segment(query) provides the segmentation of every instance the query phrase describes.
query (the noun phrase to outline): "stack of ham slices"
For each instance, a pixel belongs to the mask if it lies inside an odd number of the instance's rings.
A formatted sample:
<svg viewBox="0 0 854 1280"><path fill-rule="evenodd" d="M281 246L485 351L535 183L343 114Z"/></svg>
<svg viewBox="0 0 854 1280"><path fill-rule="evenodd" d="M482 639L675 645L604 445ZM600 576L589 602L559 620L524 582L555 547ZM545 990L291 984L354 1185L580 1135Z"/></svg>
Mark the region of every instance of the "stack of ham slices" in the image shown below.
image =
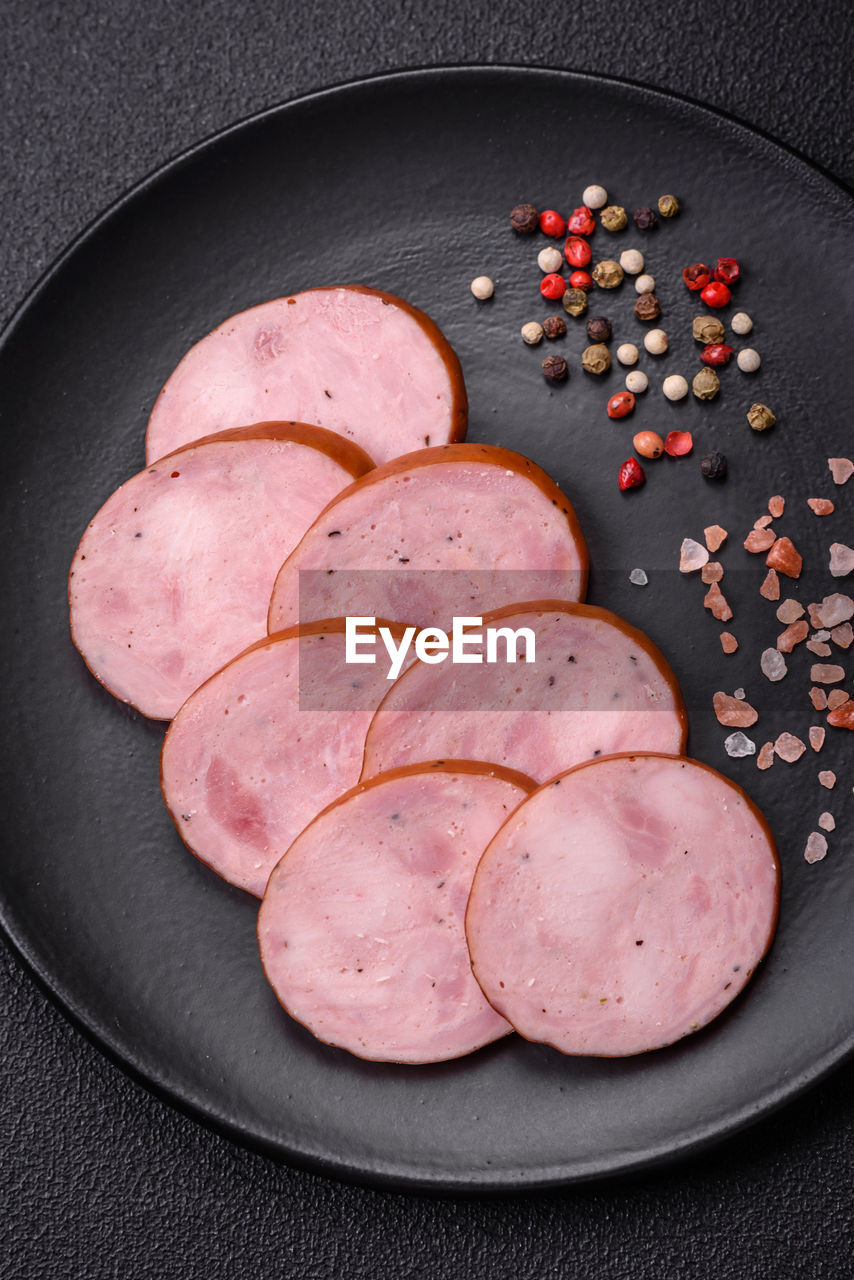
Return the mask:
<svg viewBox="0 0 854 1280"><path fill-rule="evenodd" d="M189 850L227 880L262 899L257 932L264 971L284 1008L321 1040L372 1060L422 1064L458 1057L514 1031L570 1054L629 1055L669 1044L707 1024L741 990L769 947L778 914L779 864L771 830L746 794L715 771L684 756L688 722L674 674L650 639L607 610L586 605L588 552L569 500L535 462L503 448L465 442L467 400L459 361L433 321L397 297L359 286L316 289L265 303L231 318L190 350L163 387L148 424L146 468L112 494L84 532L68 577L72 637L93 675L116 696L152 718L171 720L160 759L164 800ZM537 638L534 661L463 665L405 656L393 681L382 662L355 665L347 645L347 618L375 618L401 646L415 628L445 627L459 614Z"/></svg>

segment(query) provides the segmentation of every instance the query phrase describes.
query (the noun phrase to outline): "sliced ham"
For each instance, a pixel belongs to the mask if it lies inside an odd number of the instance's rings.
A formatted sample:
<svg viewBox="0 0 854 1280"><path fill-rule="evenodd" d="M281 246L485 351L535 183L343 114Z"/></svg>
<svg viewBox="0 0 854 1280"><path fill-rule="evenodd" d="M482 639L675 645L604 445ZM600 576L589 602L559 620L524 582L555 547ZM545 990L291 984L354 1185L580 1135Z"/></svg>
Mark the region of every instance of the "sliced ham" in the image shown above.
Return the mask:
<svg viewBox="0 0 854 1280"><path fill-rule="evenodd" d="M378 463L419 448L464 438L467 424L467 401L459 360L433 320L396 296L362 285L314 289L269 301L232 316L189 350L162 388L149 420L145 454L149 463L202 436L243 424L278 418L305 421L331 429L361 445Z"/></svg>
<svg viewBox="0 0 854 1280"><path fill-rule="evenodd" d="M509 1033L509 1027L484 998L471 972L464 931L465 908L476 862L498 827L532 788L530 780L504 770L464 761L394 771L353 789L313 821L297 839L271 875L259 914L258 933L263 968L284 1008L321 1040L364 1058L405 1063L427 1063L458 1057Z"/></svg>
<svg viewBox="0 0 854 1280"><path fill-rule="evenodd" d="M395 766L439 758L475 758L517 769L542 782L589 758L633 749L679 754L685 749L687 718L678 684L662 654L644 634L609 611L588 605L544 601L511 606L484 615L482 627L531 632L535 640L535 662L524 662L525 637L520 638L516 662L504 661L505 646L498 645L499 662L467 665L414 663L392 686L380 706L367 735L363 776L368 777Z"/></svg>
<svg viewBox="0 0 854 1280"><path fill-rule="evenodd" d="M486 850L475 877L465 923L474 972L490 1003L524 1036L568 1053L623 1057L667 1045L706 1025L741 991L770 945L778 910L779 867L774 838L761 814L740 788L704 764L670 755L617 755L577 767L539 789L517 809Z"/></svg>
<svg viewBox="0 0 854 1280"><path fill-rule="evenodd" d="M128 480L107 501L87 527L70 568L69 593L72 637L90 670L111 693L153 718L170 719L193 691L219 667L265 633L267 608L277 570L321 509L353 479L371 469L371 460L359 447L326 430L297 423L266 423L219 434L176 452Z"/></svg>
<svg viewBox="0 0 854 1280"><path fill-rule="evenodd" d="M166 733L161 758L161 779L164 798L182 839L195 854L228 881L261 897L271 869L302 830L319 812L359 780L366 731L375 708L388 686L383 667L347 665L344 650L345 619L335 619L290 630L255 644L219 671L187 700ZM403 627L385 623L398 639Z"/></svg>
<svg viewBox="0 0 854 1280"><path fill-rule="evenodd" d="M314 618L340 615L406 618L421 627L449 625L454 616L476 615L523 598L579 600L586 594L587 548L568 498L536 464L515 452L489 445L454 444L419 451L381 466L345 490L323 512L282 567L273 590L268 625L271 632Z"/></svg>

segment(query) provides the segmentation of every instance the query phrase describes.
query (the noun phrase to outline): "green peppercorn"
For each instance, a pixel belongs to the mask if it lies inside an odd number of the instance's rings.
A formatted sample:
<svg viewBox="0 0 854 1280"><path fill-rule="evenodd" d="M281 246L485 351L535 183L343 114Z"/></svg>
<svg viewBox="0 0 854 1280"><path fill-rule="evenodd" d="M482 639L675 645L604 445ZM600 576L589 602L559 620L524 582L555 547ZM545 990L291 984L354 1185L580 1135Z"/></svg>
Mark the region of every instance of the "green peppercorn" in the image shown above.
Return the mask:
<svg viewBox="0 0 854 1280"><path fill-rule="evenodd" d="M692 387L695 397L702 400L711 400L716 397L720 389L719 377L711 367L705 367L694 376Z"/></svg>
<svg viewBox="0 0 854 1280"><path fill-rule="evenodd" d="M535 207L528 202L515 206L510 215L510 223L515 232L526 234L531 234L537 230L539 225L539 214Z"/></svg>
<svg viewBox="0 0 854 1280"><path fill-rule="evenodd" d="M634 312L637 318L642 321L649 321L657 319L661 313L661 309L660 304L656 296L652 293L643 293L637 299L634 305Z"/></svg>
<svg viewBox="0 0 854 1280"><path fill-rule="evenodd" d="M667 194L660 197L657 203L658 211L661 216L665 218L672 218L679 212L680 208L679 202L675 196L671 194Z"/></svg>
<svg viewBox="0 0 854 1280"><path fill-rule="evenodd" d="M600 222L604 229L614 232L622 230L627 226L628 220L626 211L623 207L614 205L609 205L600 213Z"/></svg>
<svg viewBox="0 0 854 1280"><path fill-rule="evenodd" d="M705 315L701 315L694 318L692 328L693 336L695 340L705 345L720 343L725 335L725 327L722 321L716 317Z"/></svg>
<svg viewBox="0 0 854 1280"><path fill-rule="evenodd" d="M611 366L611 359L608 347L604 344L596 344L587 347L582 354L582 366L585 371L598 375L606 372Z"/></svg>
<svg viewBox="0 0 854 1280"><path fill-rule="evenodd" d="M755 431L763 431L773 427L776 421L776 417L772 411L766 405L759 403L754 403L748 411L747 416L751 428Z"/></svg>
<svg viewBox="0 0 854 1280"><path fill-rule="evenodd" d="M575 317L581 316L587 310L588 300L586 291L578 288L570 288L565 291L562 301L564 309L571 315Z"/></svg>
<svg viewBox="0 0 854 1280"><path fill-rule="evenodd" d="M722 480L727 475L727 461L726 456L717 451L713 451L703 457L701 461L701 471L704 477L710 480Z"/></svg>
<svg viewBox="0 0 854 1280"><path fill-rule="evenodd" d="M624 276L623 269L616 260L603 260L596 264L592 273L593 279L598 286L604 289L611 289L617 287L622 283Z"/></svg>

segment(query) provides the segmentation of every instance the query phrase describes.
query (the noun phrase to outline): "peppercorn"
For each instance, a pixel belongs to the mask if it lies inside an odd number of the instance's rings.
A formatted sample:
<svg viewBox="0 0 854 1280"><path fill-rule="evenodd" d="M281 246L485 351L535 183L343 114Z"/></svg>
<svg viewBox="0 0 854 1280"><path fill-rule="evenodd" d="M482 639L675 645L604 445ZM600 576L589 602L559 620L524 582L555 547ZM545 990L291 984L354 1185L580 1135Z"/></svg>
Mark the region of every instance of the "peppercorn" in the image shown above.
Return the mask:
<svg viewBox="0 0 854 1280"><path fill-rule="evenodd" d="M567 263L574 268L583 268L590 262L592 255L591 247L586 240L578 236L571 236L566 241L564 248L564 253Z"/></svg>
<svg viewBox="0 0 854 1280"><path fill-rule="evenodd" d="M546 379L551 382L562 382L566 380L568 376L568 366L566 361L562 356L553 354L546 357L542 362L541 368Z"/></svg>
<svg viewBox="0 0 854 1280"><path fill-rule="evenodd" d="M727 473L727 461L726 456L717 451L713 451L703 457L700 464L702 475L709 480L720 480L724 479Z"/></svg>
<svg viewBox="0 0 854 1280"><path fill-rule="evenodd" d="M542 323L543 332L546 338L552 340L565 336L567 331L566 324L562 317L554 315L546 318Z"/></svg>
<svg viewBox="0 0 854 1280"><path fill-rule="evenodd" d="M487 276L479 276L472 280L470 287L473 296L480 301L485 301L492 297L494 290L494 282Z"/></svg>
<svg viewBox="0 0 854 1280"><path fill-rule="evenodd" d="M644 393L648 387L648 380L647 376L643 371L637 370L633 370L626 375L625 383L627 390L635 394Z"/></svg>
<svg viewBox="0 0 854 1280"><path fill-rule="evenodd" d="M650 354L658 356L663 354L669 349L669 341L667 333L661 329L654 329L647 331L644 337L644 347Z"/></svg>
<svg viewBox="0 0 854 1280"><path fill-rule="evenodd" d="M603 209L600 215L600 222L604 229L614 232L623 230L627 226L628 220L626 212L623 207L615 205L610 205Z"/></svg>
<svg viewBox="0 0 854 1280"><path fill-rule="evenodd" d="M586 291L577 287L571 287L564 293L562 301L565 311L576 318L581 315L586 311L588 304L587 294Z"/></svg>
<svg viewBox="0 0 854 1280"><path fill-rule="evenodd" d="M582 354L582 366L585 371L598 375L607 372L611 365L611 357L607 346L603 344L595 344L586 348Z"/></svg>
<svg viewBox="0 0 854 1280"><path fill-rule="evenodd" d="M549 300L557 300L562 297L566 289L566 283L562 276L556 273L548 273L542 279L540 285L540 291L543 296Z"/></svg>
<svg viewBox="0 0 854 1280"><path fill-rule="evenodd" d="M639 229L644 231L653 230L657 225L658 221L658 217L655 211L649 206L642 206L637 209L634 214L634 222Z"/></svg>
<svg viewBox="0 0 854 1280"><path fill-rule="evenodd" d="M678 200L673 194L667 194L660 197L657 202L659 214L665 218L671 218L677 215L681 207Z"/></svg>
<svg viewBox="0 0 854 1280"><path fill-rule="evenodd" d="M560 250L553 246L547 246L538 253L537 262L541 270L545 273L557 272L561 269L563 262L563 258Z"/></svg>
<svg viewBox="0 0 854 1280"><path fill-rule="evenodd" d="M731 300L731 294L730 290L726 284L715 281L706 285L702 290L700 294L701 300L711 307L718 308L726 306Z"/></svg>
<svg viewBox="0 0 854 1280"><path fill-rule="evenodd" d="M674 402L682 399L688 394L688 384L686 379L682 375L674 374L665 378L662 385L662 390L665 397Z"/></svg>
<svg viewBox="0 0 854 1280"><path fill-rule="evenodd" d="M530 321L523 325L520 332L524 342L529 345L536 345L542 340L544 333L544 327L535 321Z"/></svg>
<svg viewBox="0 0 854 1280"><path fill-rule="evenodd" d="M595 220L590 209L585 204L575 209L568 219L567 224L568 229L571 234L585 236L592 234L595 229Z"/></svg>
<svg viewBox="0 0 854 1280"><path fill-rule="evenodd" d="M655 278L651 274L645 273L635 278L635 293L642 294L647 292L652 293L655 289Z"/></svg>
<svg viewBox="0 0 854 1280"><path fill-rule="evenodd" d="M720 389L720 384L718 376L712 368L704 367L695 376L692 383L692 387L695 397L702 400L711 400L716 397Z"/></svg>
<svg viewBox="0 0 854 1280"><path fill-rule="evenodd" d="M676 431L670 431L666 437L664 443L665 452L670 456L675 457L685 456L691 452L693 448L693 440L690 432Z"/></svg>
<svg viewBox="0 0 854 1280"><path fill-rule="evenodd" d="M638 249L627 249L622 252L619 260L621 266L626 273L633 275L638 275L643 272L644 266L644 256Z"/></svg>
<svg viewBox="0 0 854 1280"><path fill-rule="evenodd" d="M689 290L693 292L700 291L706 287L711 280L711 271L705 264L697 262L685 268L682 273L684 283Z"/></svg>
<svg viewBox="0 0 854 1280"><path fill-rule="evenodd" d="M752 348L744 348L738 353L737 360L738 367L742 372L751 373L756 372L759 368L761 364L761 359L758 352Z"/></svg>
<svg viewBox="0 0 854 1280"><path fill-rule="evenodd" d="M727 285L731 285L737 282L740 277L740 266L736 259L724 257L718 258L714 273L714 280Z"/></svg>
<svg viewBox="0 0 854 1280"><path fill-rule="evenodd" d="M639 356L638 348L634 344L628 343L623 343L617 349L616 355L619 362L624 365L632 365L637 363Z"/></svg>
<svg viewBox="0 0 854 1280"><path fill-rule="evenodd" d="M773 427L776 421L776 417L767 405L760 403L754 403L748 411L747 416L751 428L756 431L763 431Z"/></svg>
<svg viewBox="0 0 854 1280"><path fill-rule="evenodd" d="M601 185L595 184L591 184L585 188L582 194L583 204L592 210L602 208L607 202L607 191Z"/></svg>
<svg viewBox="0 0 854 1280"><path fill-rule="evenodd" d="M624 462L619 469L618 476L618 488L623 491L633 487L637 487L643 484L646 478L642 468L635 458L631 457Z"/></svg>
<svg viewBox="0 0 854 1280"><path fill-rule="evenodd" d="M657 319L660 316L661 310L660 304L656 296L652 293L645 293L640 295L634 305L634 312L636 317L642 321L649 321Z"/></svg>
<svg viewBox="0 0 854 1280"><path fill-rule="evenodd" d="M541 231L548 236L556 238L562 237L565 233L566 229L566 222L556 210L547 210L539 215L539 226Z"/></svg>
<svg viewBox="0 0 854 1280"><path fill-rule="evenodd" d="M586 325L587 334L592 343L604 343L610 341L612 334L612 328L610 319L600 316L589 318Z"/></svg>
<svg viewBox="0 0 854 1280"><path fill-rule="evenodd" d="M600 288L611 289L622 283L624 276L623 270L615 260L603 260L598 263L593 271L593 279Z"/></svg>
<svg viewBox="0 0 854 1280"><path fill-rule="evenodd" d="M517 232L523 234L531 234L539 228L539 214L535 207L527 202L516 206L511 212L510 217L511 227Z"/></svg>
<svg viewBox="0 0 854 1280"><path fill-rule="evenodd" d="M609 417L613 419L618 419L629 415L635 409L635 397L631 392L627 391L617 393L610 398L607 403L606 410Z"/></svg>
<svg viewBox="0 0 854 1280"><path fill-rule="evenodd" d="M723 339L725 332L725 327L722 321L714 316L701 315L694 318L692 328L693 336L695 340L705 345L718 343Z"/></svg>
<svg viewBox="0 0 854 1280"><path fill-rule="evenodd" d="M642 457L653 459L660 457L664 449L664 443L660 435L650 430L645 430L636 434L633 439L633 447Z"/></svg>
<svg viewBox="0 0 854 1280"><path fill-rule="evenodd" d="M581 289L586 291L592 288L593 282L592 276L586 271L578 269L572 272L569 277L569 282L571 287L577 289Z"/></svg>
<svg viewBox="0 0 854 1280"><path fill-rule="evenodd" d="M727 364L732 357L734 349L726 343L715 343L705 346L701 354L701 359L705 365L718 367Z"/></svg>
<svg viewBox="0 0 854 1280"><path fill-rule="evenodd" d="M744 335L750 332L753 326L753 322L751 318L747 313L739 312L732 316L730 323L734 332L740 335Z"/></svg>

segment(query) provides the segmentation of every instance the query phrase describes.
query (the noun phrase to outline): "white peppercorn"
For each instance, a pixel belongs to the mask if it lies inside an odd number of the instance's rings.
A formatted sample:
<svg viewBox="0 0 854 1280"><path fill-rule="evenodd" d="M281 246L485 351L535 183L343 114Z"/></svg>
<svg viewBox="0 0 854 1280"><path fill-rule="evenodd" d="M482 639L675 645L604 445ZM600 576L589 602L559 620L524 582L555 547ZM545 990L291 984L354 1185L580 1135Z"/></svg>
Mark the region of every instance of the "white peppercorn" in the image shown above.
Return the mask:
<svg viewBox="0 0 854 1280"><path fill-rule="evenodd" d="M639 394L645 392L648 387L648 379L646 374L640 370L633 370L626 375L625 384L627 389L634 394Z"/></svg>
<svg viewBox="0 0 854 1280"><path fill-rule="evenodd" d="M494 288L494 282L486 275L476 277L471 283L471 291L475 298L479 300L486 300L493 296Z"/></svg>
<svg viewBox="0 0 854 1280"><path fill-rule="evenodd" d="M653 355L662 355L668 350L669 344L669 340L665 331L661 329L654 329L647 332L644 338L644 346L649 353Z"/></svg>
<svg viewBox="0 0 854 1280"><path fill-rule="evenodd" d="M644 256L638 249L626 249L621 253L619 261L621 266L625 272L632 275L636 275L642 272L644 267Z"/></svg>
<svg viewBox="0 0 854 1280"><path fill-rule="evenodd" d="M655 288L655 278L649 274L642 274L635 279L635 289L638 294L649 292L654 292Z"/></svg>
<svg viewBox="0 0 854 1280"><path fill-rule="evenodd" d="M547 246L540 251L537 257L538 266L545 273L552 273L557 272L561 269L563 262L563 256L560 250L553 246Z"/></svg>
<svg viewBox="0 0 854 1280"><path fill-rule="evenodd" d="M541 324L535 321L531 321L523 325L521 329L521 335L525 343L529 345L537 345L543 338L544 332Z"/></svg>
<svg viewBox="0 0 854 1280"><path fill-rule="evenodd" d="M755 349L749 348L744 348L738 352L737 359L737 364L740 370L747 373L751 373L756 371L760 368L761 360L759 354Z"/></svg>
<svg viewBox="0 0 854 1280"><path fill-rule="evenodd" d="M666 398L672 401L677 401L682 399L688 394L688 382L683 376L674 374L665 378L661 388Z"/></svg>
<svg viewBox="0 0 854 1280"><path fill-rule="evenodd" d="M593 184L587 186L582 193L582 203L592 210L597 210L606 204L608 198L606 189L600 185Z"/></svg>
<svg viewBox="0 0 854 1280"><path fill-rule="evenodd" d="M628 343L624 343L617 348L616 355L619 362L624 365L633 365L637 363L639 356L638 348L634 344Z"/></svg>
<svg viewBox="0 0 854 1280"><path fill-rule="evenodd" d="M750 332L753 327L753 321L747 313L739 312L732 316L730 323L733 332L740 335L744 335Z"/></svg>

